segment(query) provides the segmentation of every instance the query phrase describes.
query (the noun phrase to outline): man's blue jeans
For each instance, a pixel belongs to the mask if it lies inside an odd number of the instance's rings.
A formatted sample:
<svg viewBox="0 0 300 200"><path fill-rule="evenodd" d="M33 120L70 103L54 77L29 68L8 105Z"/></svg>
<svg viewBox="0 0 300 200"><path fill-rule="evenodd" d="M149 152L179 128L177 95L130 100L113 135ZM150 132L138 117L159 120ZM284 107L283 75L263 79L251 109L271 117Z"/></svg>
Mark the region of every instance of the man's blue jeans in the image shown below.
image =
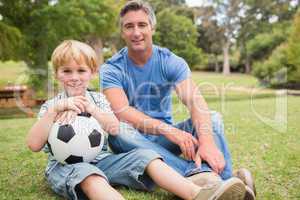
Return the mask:
<svg viewBox="0 0 300 200"><path fill-rule="evenodd" d="M110 146L115 153L127 152L133 149L138 148L147 149L151 149L155 151L160 154L165 162L179 173L184 176L188 176L192 175L196 173L207 171L213 171L207 163L202 161L201 169L196 167L194 161L187 160L179 156L181 153L180 148L175 144L166 139L164 136L158 135L143 134L129 125L121 122L121 128L120 133L116 136L111 136L110 134L108 139ZM228 146L225 138L223 121L221 115L217 112L211 112L211 116L213 132L214 139L216 144L220 150L223 154L226 163L223 171L220 175L223 180L229 179L232 175L232 163L230 154ZM190 133L195 137L197 135L195 130L193 127L191 119L185 121L173 126Z"/></svg>

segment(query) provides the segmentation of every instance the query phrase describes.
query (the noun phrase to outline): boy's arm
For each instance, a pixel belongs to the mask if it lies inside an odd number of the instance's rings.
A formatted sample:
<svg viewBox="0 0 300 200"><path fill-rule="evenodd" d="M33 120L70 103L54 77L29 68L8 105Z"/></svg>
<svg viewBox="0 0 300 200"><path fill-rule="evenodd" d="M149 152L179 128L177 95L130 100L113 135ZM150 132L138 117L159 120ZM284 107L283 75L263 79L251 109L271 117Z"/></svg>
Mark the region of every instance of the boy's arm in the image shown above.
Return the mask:
<svg viewBox="0 0 300 200"><path fill-rule="evenodd" d="M108 102L103 94L99 93L97 93L99 94L93 97L94 98L98 100L96 103L94 99L94 103L89 101L86 97L85 104L85 110L86 112L91 114L99 123L103 129L103 130L112 135L117 135L119 132L119 121L116 117L111 109L109 102Z"/></svg>
<svg viewBox="0 0 300 200"><path fill-rule="evenodd" d="M63 112L67 110L72 110L77 113L80 113L84 111L84 108L85 98L81 96L77 96L75 97L70 97L65 99L61 99L57 101L54 105L50 106L44 106L43 111L46 111L45 112L37 122L33 125L28 134L26 141L27 146L33 151L36 152L40 151L44 146L47 141L49 133L50 130L53 124L57 119L58 114Z"/></svg>
<svg viewBox="0 0 300 200"><path fill-rule="evenodd" d="M26 143L27 145L31 150L35 152L39 152L44 146L47 141L50 130L52 126L57 115L57 113L53 108L49 108L47 112L33 125L28 134L26 139Z"/></svg>
<svg viewBox="0 0 300 200"><path fill-rule="evenodd" d="M101 125L101 126L103 129L103 130L112 135L117 135L119 132L119 122L115 115L113 113L103 112L99 107L95 106L94 106L92 110L90 112L88 111Z"/></svg>

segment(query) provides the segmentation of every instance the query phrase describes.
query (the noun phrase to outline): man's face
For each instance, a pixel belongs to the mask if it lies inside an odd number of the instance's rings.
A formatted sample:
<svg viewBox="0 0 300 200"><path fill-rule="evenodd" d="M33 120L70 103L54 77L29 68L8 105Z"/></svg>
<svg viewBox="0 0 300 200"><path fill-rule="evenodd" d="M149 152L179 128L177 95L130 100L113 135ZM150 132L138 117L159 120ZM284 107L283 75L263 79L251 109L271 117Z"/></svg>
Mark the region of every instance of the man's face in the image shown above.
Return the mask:
<svg viewBox="0 0 300 200"><path fill-rule="evenodd" d="M148 15L142 10L137 10L139 11L130 11L123 16L122 21L122 37L125 41L129 50L130 51L139 52L143 51L150 50L152 46L152 37L154 30L151 25L149 21Z"/></svg>

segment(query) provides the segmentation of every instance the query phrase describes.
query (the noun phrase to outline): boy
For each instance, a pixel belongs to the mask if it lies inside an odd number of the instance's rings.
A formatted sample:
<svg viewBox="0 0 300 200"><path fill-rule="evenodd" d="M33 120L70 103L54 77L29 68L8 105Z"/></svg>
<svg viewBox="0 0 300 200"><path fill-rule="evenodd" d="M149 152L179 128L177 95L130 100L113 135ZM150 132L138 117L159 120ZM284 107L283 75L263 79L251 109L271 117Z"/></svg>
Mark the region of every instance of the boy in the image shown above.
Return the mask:
<svg viewBox="0 0 300 200"><path fill-rule="evenodd" d="M183 177L163 162L160 155L151 150L141 149L136 149L126 153L114 154L109 151L106 142L100 154L90 163L79 163L67 165L62 164L55 160L55 158L49 154L48 164L46 170L46 177L51 187L56 193L69 199L115 200L125 199L110 185L123 185L137 189L149 190L153 188L154 182L161 187L184 199L188 199L201 200L213 198L218 199L229 199L228 195L231 195L232 190L239 190L242 188L243 183L236 179L232 179L221 185L214 185L204 188L198 186ZM116 135L120 132L120 123L114 115L110 108L109 104L101 93L89 92L87 89L89 82L96 73L98 64L96 55L92 48L86 44L75 40L67 40L60 44L54 51L51 58L56 77L64 91L42 105L38 116L39 120L34 124L28 134L27 141L27 145L32 151L37 152L44 148L47 153L47 144L48 135L52 125L56 121L60 123L66 124L72 120L78 114L82 112L90 113L101 125L104 130L109 134ZM241 190L239 194L243 196L245 191Z"/></svg>

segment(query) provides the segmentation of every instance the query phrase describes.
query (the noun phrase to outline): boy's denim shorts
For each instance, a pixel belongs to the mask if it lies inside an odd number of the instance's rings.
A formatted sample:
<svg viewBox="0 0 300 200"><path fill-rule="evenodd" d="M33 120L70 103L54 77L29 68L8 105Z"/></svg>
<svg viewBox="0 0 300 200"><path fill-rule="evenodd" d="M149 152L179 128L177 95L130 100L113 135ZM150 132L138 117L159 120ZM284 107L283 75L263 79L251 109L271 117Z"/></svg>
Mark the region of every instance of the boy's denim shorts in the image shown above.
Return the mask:
<svg viewBox="0 0 300 200"><path fill-rule="evenodd" d="M162 159L160 155L151 150L145 149L135 149L127 153L115 154L111 153L107 156L95 163L79 163L67 165L62 164L56 161L50 161L45 172L47 181L48 181L52 189L58 194L68 199L76 200L79 199L88 199L82 191L79 184L89 175L96 174L104 178L112 185L121 185L140 190L152 190L155 185L149 176L145 172L147 165L153 160L158 158Z"/></svg>

